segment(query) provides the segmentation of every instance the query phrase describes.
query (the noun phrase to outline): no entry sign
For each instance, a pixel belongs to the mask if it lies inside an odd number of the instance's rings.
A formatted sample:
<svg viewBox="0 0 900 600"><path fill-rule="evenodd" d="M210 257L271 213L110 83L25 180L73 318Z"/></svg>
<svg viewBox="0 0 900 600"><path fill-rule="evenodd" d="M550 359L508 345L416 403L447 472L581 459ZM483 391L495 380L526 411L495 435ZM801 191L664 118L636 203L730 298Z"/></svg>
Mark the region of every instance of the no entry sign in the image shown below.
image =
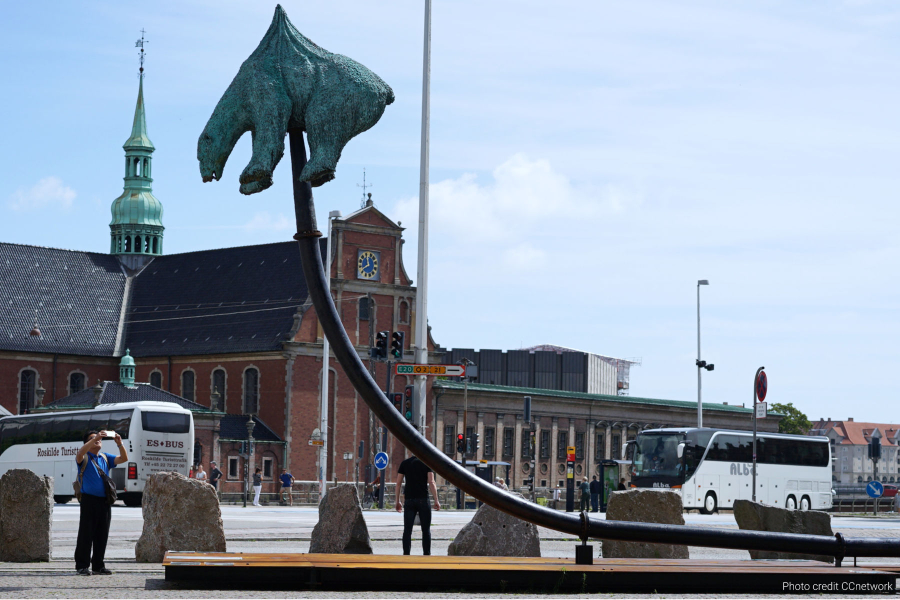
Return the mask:
<svg viewBox="0 0 900 600"><path fill-rule="evenodd" d="M765 400L767 392L767 376L765 371L760 371L756 383L756 394L758 402L762 402Z"/></svg>

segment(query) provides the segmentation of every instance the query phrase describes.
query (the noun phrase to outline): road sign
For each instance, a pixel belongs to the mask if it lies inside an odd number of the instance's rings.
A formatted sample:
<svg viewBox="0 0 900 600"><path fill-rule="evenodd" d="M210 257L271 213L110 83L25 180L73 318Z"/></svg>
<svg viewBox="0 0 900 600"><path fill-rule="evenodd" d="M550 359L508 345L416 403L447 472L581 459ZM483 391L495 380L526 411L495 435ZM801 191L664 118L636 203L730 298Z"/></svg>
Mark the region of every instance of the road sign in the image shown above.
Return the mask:
<svg viewBox="0 0 900 600"><path fill-rule="evenodd" d="M760 372L757 378L756 387L756 393L758 402L762 402L765 400L767 392L767 376L764 370Z"/></svg>
<svg viewBox="0 0 900 600"><path fill-rule="evenodd" d="M324 446L324 440L318 439L310 439L308 442L309 445L314 446Z"/></svg>
<svg viewBox="0 0 900 600"><path fill-rule="evenodd" d="M880 482L876 481L872 481L867 484L866 488L866 492L869 497L876 498L882 497L884 492L884 487Z"/></svg>
<svg viewBox="0 0 900 600"><path fill-rule="evenodd" d="M765 419L767 415L767 403L763 402L759 402L756 406L756 419Z"/></svg>
<svg viewBox="0 0 900 600"><path fill-rule="evenodd" d="M414 375L437 376L451 376L458 377L465 376L466 372L466 367L462 365L439 365L417 364L397 364L395 368L397 375Z"/></svg>
<svg viewBox="0 0 900 600"><path fill-rule="evenodd" d="M383 470L387 468L389 460L388 454L384 452L380 452L375 456L374 463L375 467L380 470Z"/></svg>

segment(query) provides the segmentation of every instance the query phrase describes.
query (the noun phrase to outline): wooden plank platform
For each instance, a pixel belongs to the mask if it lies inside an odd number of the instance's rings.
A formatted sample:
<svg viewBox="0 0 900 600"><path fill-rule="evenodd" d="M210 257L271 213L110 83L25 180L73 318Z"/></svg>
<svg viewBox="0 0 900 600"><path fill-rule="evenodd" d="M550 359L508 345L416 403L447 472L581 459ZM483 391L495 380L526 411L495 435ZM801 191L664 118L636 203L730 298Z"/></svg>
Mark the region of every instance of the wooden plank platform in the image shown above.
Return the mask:
<svg viewBox="0 0 900 600"><path fill-rule="evenodd" d="M593 565L576 565L574 559L550 558L474 557L275 553L211 553L167 552L163 563L166 581L196 588L221 589L428 590L449 590L604 592L608 591L659 592L746 592L769 593L799 592L844 593L894 593L898 573L869 568L839 567L812 561L693 560L663 559L595 559Z"/></svg>

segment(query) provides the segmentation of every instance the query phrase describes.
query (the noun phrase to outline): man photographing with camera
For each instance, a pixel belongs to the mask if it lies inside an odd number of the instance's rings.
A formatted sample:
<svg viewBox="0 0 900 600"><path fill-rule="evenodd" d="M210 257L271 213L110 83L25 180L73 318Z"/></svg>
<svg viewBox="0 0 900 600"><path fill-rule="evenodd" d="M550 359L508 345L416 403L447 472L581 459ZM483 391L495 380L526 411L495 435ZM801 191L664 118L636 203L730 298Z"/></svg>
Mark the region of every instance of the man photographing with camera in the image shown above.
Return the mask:
<svg viewBox="0 0 900 600"><path fill-rule="evenodd" d="M76 570L78 575L111 575L111 571L105 567L104 560L111 520L111 505L107 498L104 474L108 479L112 466L127 462L128 456L120 435L114 432L100 431L91 431L84 436L84 444L75 456L78 467L78 478L81 483L80 516L75 555ZM102 452L102 440L110 437L114 439L119 451L118 456Z"/></svg>

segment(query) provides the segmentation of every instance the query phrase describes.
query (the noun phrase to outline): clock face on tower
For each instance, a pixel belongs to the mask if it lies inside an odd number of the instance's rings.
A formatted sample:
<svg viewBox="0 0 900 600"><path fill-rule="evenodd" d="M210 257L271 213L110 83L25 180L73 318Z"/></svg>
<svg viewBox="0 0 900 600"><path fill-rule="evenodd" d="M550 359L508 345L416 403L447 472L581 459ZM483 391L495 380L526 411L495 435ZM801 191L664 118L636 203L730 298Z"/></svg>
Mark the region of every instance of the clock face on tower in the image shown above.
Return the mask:
<svg viewBox="0 0 900 600"><path fill-rule="evenodd" d="M358 279L371 280L375 281L380 280L379 261L380 257L380 253L374 251L358 249L357 274Z"/></svg>

